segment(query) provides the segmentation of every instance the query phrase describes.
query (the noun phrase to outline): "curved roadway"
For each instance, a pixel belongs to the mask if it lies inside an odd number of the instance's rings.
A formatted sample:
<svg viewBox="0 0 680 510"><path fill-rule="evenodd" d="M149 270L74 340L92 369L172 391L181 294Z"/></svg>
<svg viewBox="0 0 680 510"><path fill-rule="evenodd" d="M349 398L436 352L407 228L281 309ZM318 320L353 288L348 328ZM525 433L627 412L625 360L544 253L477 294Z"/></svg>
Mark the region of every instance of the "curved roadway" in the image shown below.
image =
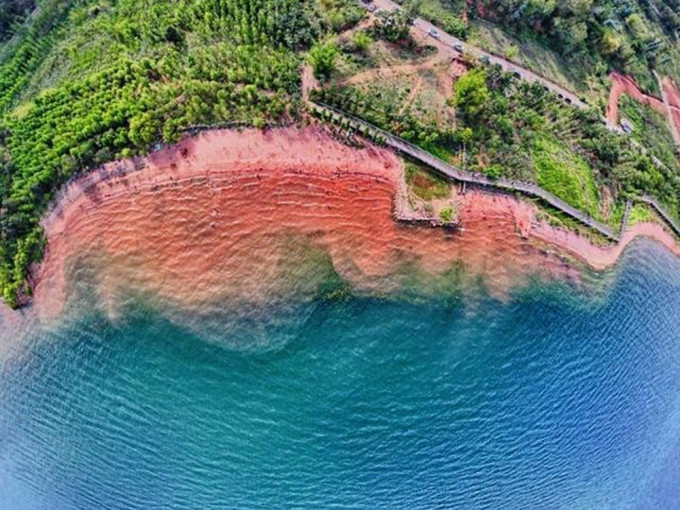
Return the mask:
<svg viewBox="0 0 680 510"><path fill-rule="evenodd" d="M445 32L440 28L421 18L414 18L413 27L427 34L432 30L436 30L438 37L436 40L433 36L433 41L438 41L440 45L445 47L452 52L454 44L461 44L465 48L465 52L478 58L483 57L487 57L491 63L499 65L503 70L517 74L523 79L530 82L537 82L547 89L562 97L573 105L580 108L588 108L588 105L575 94L550 80L505 59L474 46L469 45L468 43ZM391 0L373 0L376 10L391 12L403 8Z"/></svg>

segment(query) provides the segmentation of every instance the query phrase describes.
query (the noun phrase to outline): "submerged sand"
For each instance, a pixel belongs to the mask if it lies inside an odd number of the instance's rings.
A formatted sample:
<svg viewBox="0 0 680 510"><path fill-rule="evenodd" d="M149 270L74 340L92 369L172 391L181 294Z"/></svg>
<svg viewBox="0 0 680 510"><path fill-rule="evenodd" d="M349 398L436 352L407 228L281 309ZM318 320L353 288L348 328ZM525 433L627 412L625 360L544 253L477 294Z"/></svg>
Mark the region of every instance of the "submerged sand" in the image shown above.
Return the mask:
<svg viewBox="0 0 680 510"><path fill-rule="evenodd" d="M599 270L613 265L630 241L641 234L655 239L680 255L680 249L671 235L658 224L638 224L629 231L619 245L606 248L596 247L583 238L537 221L535 206L510 196L472 191L460 197L460 230L409 226L394 220L395 203L403 196L403 163L390 151L369 146L356 150L337 141L320 128L270 130L221 130L206 132L140 159L111 163L69 184L44 222L49 244L44 261L36 273L35 302L41 315L57 316L82 275L76 268L88 265L93 269L87 275L98 299L114 310L121 290L132 288L182 308L217 299L259 301L293 287L305 290L305 272L296 273L297 261L317 249L327 255L334 271L358 290L389 292L402 286L404 265L428 275L440 275L459 263L471 279L483 278L489 291L499 296L532 277L580 279L580 268L562 255L568 253Z"/></svg>

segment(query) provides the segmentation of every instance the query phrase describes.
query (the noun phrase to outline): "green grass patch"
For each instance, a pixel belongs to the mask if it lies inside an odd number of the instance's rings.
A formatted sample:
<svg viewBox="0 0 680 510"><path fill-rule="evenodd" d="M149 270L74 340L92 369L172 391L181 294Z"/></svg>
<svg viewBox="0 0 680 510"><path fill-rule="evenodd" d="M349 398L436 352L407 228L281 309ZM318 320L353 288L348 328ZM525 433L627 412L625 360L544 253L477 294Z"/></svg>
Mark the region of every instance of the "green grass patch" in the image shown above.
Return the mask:
<svg viewBox="0 0 680 510"><path fill-rule="evenodd" d="M588 239L592 243L599 246L605 246L609 245L611 241L606 237L598 232L582 224L582 223L560 211L555 209L539 200L532 200L538 207L538 219L546 222L553 227L562 228L576 233Z"/></svg>
<svg viewBox="0 0 680 510"><path fill-rule="evenodd" d="M654 221L656 216L649 206L645 204L641 203L635 203L631 208L630 212L628 225L632 226L639 223L650 222Z"/></svg>
<svg viewBox="0 0 680 510"><path fill-rule="evenodd" d="M426 201L448 197L451 193L451 185L441 177L427 170L422 166L412 162L407 161L405 165L405 171L406 181L409 188L416 196Z"/></svg>
<svg viewBox="0 0 680 510"><path fill-rule="evenodd" d="M568 149L556 140L547 138L538 138L534 145L533 157L536 170L538 184L571 205L597 218L599 214L598 203L598 194L591 169L586 160Z"/></svg>

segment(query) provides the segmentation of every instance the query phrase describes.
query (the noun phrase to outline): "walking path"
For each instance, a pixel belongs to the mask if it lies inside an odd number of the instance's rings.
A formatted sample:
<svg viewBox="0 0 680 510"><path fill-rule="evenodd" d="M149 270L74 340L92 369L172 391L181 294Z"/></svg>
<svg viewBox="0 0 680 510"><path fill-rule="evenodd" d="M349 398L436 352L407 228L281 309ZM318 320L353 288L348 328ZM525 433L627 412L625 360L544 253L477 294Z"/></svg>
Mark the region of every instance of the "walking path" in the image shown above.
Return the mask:
<svg viewBox="0 0 680 510"><path fill-rule="evenodd" d="M680 227L668 214L658 203L656 200L651 197L647 196L636 197L636 200L643 202L653 207L658 214L677 235L680 236Z"/></svg>
<svg viewBox="0 0 680 510"><path fill-rule="evenodd" d="M586 214L571 206L553 194L534 184L502 178L492 179L483 174L462 171L414 145L379 128L363 120L350 115L326 104L313 102L310 100L319 113L326 111L339 120L346 119L357 128L364 128L360 131L381 135L387 145L422 162L435 170L447 178L461 182L500 189L513 192L518 192L541 199L549 205L597 231L609 239L615 241L619 241L619 236L608 227Z"/></svg>
<svg viewBox="0 0 680 510"><path fill-rule="evenodd" d="M632 200L628 200L626 203L624 214L623 215L619 235L621 238L627 229L629 220L629 218L630 213L632 206Z"/></svg>
<svg viewBox="0 0 680 510"><path fill-rule="evenodd" d="M358 131L374 136L379 134L387 145L402 153L410 156L427 165L449 179L459 182L500 189L512 192L518 192L540 199L554 208L573 218L603 235L609 239L618 242L627 228L632 201L627 201L619 233L614 233L610 227L601 223L592 217L568 204L558 197L537 185L530 183L503 178L492 179L483 174L462 171L428 152L378 127L326 104L313 101L305 96L306 103L319 113L327 112L338 120L346 119ZM648 196L642 196L635 199L651 206L667 224L676 235L680 236L680 227L658 203L655 199Z"/></svg>

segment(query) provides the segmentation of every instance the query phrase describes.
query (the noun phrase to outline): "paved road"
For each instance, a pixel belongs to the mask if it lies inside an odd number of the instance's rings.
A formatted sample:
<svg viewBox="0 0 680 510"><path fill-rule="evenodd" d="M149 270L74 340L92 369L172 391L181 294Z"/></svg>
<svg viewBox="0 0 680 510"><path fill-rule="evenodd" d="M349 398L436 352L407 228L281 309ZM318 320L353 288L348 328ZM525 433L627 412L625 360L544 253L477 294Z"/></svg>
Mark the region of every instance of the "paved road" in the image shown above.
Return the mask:
<svg viewBox="0 0 680 510"><path fill-rule="evenodd" d="M464 51L478 58L483 57L487 57L492 64L498 64L506 71L515 73L525 80L531 82L537 82L546 88L558 95L563 97L566 101L580 108L588 108L587 104L579 99L577 95L552 81L533 72L525 68L519 66L503 58L490 53L477 47L471 46L464 41L449 34L427 21L421 18L415 18L413 25L415 28L429 34L432 29L436 30L439 35L438 41L441 45L451 49L455 43L464 45ZM391 0L373 0L376 9L389 12L403 8ZM432 37L433 42L437 42Z"/></svg>

